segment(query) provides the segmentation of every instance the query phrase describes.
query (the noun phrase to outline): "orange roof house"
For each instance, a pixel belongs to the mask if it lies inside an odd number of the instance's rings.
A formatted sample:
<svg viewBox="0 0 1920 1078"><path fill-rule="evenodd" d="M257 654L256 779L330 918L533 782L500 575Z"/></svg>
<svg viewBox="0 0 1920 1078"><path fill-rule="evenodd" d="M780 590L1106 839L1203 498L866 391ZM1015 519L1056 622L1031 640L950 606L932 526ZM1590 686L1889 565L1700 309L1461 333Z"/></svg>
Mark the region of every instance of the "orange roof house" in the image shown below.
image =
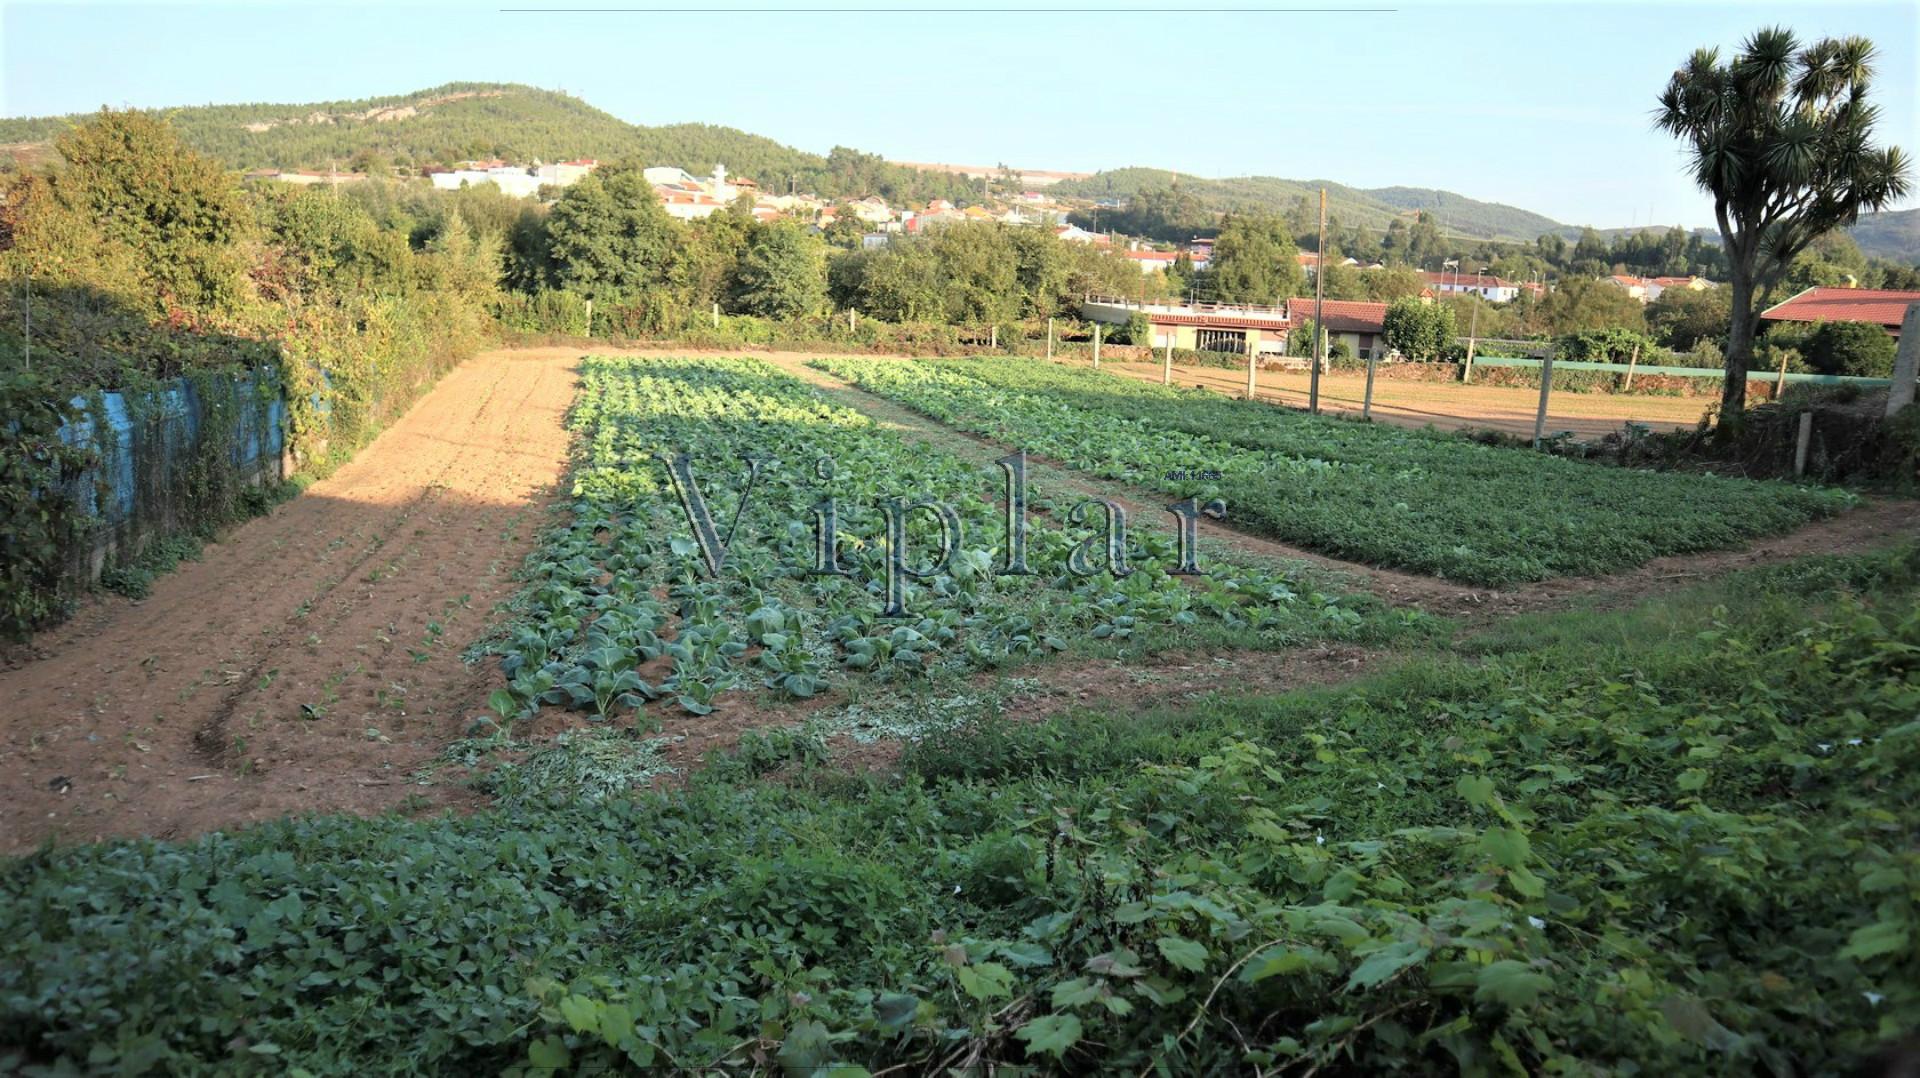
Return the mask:
<svg viewBox="0 0 1920 1078"><path fill-rule="evenodd" d="M1772 322L1859 322L1881 325L1897 340L1908 306L1920 302L1920 292L1817 286L1806 289L1792 297L1761 312L1760 319Z"/></svg>

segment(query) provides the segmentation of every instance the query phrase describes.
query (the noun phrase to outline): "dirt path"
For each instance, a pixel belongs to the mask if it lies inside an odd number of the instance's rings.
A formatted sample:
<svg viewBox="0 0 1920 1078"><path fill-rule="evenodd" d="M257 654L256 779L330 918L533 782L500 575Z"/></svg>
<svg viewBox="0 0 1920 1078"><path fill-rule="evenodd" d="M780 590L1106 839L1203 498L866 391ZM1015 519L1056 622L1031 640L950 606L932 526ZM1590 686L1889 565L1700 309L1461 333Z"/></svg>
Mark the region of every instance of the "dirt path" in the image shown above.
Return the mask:
<svg viewBox="0 0 1920 1078"><path fill-rule="evenodd" d="M51 837L70 842L131 833L167 837L298 812L340 810L369 813L400 804L412 793L440 803L464 797L458 788L411 786L405 777L462 732L497 680L491 665L465 666L459 652L482 633L494 605L513 593L513 574L534 542L568 455L563 417L574 396L576 348L485 353L457 368L349 464L267 516L241 525L194 562L160 578L144 601L102 598L35 642L36 658L0 673L0 695L9 705L0 733L0 850L20 851Z"/></svg>
<svg viewBox="0 0 1920 1078"><path fill-rule="evenodd" d="M1372 413L1378 420L1417 428L1431 425L1443 431L1471 427L1531 436L1538 404L1538 389L1376 378ZM1560 392L1551 395L1546 433L1572 430L1580 438L1593 438L1620 430L1625 421L1637 422L1658 430L1693 429L1710 402L1709 398ZM1360 415L1366 382L1363 374L1335 372L1321 376L1321 408L1330 413ZM1257 378L1258 399L1300 408L1308 405L1310 376L1307 372L1262 370ZM1235 397L1245 396L1245 371L1174 365L1173 382L1181 386L1198 386ZM1103 363L1104 370L1159 384L1164 376L1160 364Z"/></svg>

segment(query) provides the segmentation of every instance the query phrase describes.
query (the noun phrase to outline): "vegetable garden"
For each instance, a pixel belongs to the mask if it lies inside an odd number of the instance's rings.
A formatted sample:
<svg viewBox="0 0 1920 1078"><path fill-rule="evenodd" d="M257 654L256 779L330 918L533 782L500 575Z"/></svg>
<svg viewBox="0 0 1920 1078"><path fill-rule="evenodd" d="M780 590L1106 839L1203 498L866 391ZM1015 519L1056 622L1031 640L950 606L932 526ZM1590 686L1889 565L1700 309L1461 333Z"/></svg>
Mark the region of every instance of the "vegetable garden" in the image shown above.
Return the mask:
<svg viewBox="0 0 1920 1078"><path fill-rule="evenodd" d="M1721 548L1755 537L1783 532L1847 506L1845 494L1705 476L1635 472L1469 443L1457 437L1330 419L1092 372L1009 358L903 362L866 358L833 358L813 364L946 424L1024 448L1091 474L1183 497L1225 498L1236 521L1319 553L1496 586L1569 575L1614 572L1660 556Z"/></svg>
<svg viewBox="0 0 1920 1078"><path fill-rule="evenodd" d="M1182 575L1173 516L1130 520L1117 574L1108 515L1084 494L1104 481L1227 506L1227 522L1328 554L1502 588L1564 574L1598 574L1791 529L1850 507L1845 492L1623 469L1299 414L1024 360L814 362L861 388L819 387L759 359L589 357L580 363L571 490L525 566L524 588L468 654L490 672L492 720L462 714L442 762L410 782L472 781L489 800L468 814L313 815L189 839L50 846L0 867L0 1071L34 1073L639 1073L660 1069L850 1075L1025 1067L1044 1073L1838 1073L1861 1069L1920 1022L1920 547L1897 535L1861 551L1768 564L1638 601L1497 620L1393 608L1346 575L1275 559L1203 518L1200 575ZM1368 651L1369 662L1323 687L1235 684L1234 660L1338 647ZM1033 451L1025 575L1002 572L1015 554L1000 451ZM1036 716L1008 706L1011 692L1083 670L1120 685ZM676 734L743 714L765 720L698 764L658 755ZM862 723L899 746L883 768L849 767L840 737ZM1127 689L1211 661L1186 694L1140 706ZM990 445L886 421L871 393Z"/></svg>
<svg viewBox="0 0 1920 1078"><path fill-rule="evenodd" d="M850 677L868 685L988 670L1069 648L1119 655L1153 647L1224 643L1271 647L1315 638L1374 639L1405 621L1367 598L1332 594L1294 574L1209 560L1203 577L1176 578L1172 524L1142 520L1129 534L1131 572L1120 579L1081 553L1088 576L1067 569L1079 543L1102 538L1098 514L1089 526L1071 525L1072 503L1038 486L1029 491L1028 576L1005 575L1007 525L996 501L997 476L895 434L771 367L753 361L589 359L574 422L583 446L570 522L550 535L536 559L525 605L497 647L509 681L494 703L509 718L529 716L544 704L577 709L601 720L653 702L702 715L728 690L764 688L786 699L806 698ZM938 553L939 529L930 510L905 519L903 557L924 579L906 581L906 618L883 618L887 548L884 502L916 493L937 497L959 525L954 553L937 572L924 567ZM682 453L721 533L739 521L719 575L706 564L664 461ZM840 574L819 572L815 508L830 497L836 503ZM751 488L744 487L749 456L762 461Z"/></svg>

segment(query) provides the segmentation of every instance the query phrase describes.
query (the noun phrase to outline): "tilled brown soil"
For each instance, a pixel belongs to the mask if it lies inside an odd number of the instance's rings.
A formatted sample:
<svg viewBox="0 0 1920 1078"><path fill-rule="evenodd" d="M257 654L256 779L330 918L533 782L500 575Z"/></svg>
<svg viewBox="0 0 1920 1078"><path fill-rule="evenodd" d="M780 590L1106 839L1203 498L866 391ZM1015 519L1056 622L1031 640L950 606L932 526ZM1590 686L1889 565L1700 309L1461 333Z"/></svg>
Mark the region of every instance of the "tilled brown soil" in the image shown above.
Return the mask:
<svg viewBox="0 0 1920 1078"><path fill-rule="evenodd" d="M512 577L533 545L567 461L568 439L562 420L575 392L575 349L485 353L458 367L350 463L263 518L247 522L155 585L142 602L104 596L35 641L31 655L0 673L0 697L8 704L0 731L0 850L19 851L46 840L79 841L122 835L178 836L301 811L378 812L420 794L428 804L461 800L459 787L408 785L406 777L461 733L497 682L492 666L468 667L459 656L515 587Z"/></svg>
<svg viewBox="0 0 1920 1078"><path fill-rule="evenodd" d="M1418 428L1430 425L1441 430L1474 428L1530 437L1535 425L1539 393L1534 388L1376 378L1371 414L1377 421ZM1618 431L1630 420L1657 430L1691 429L1697 424L1712 398L1561 391L1550 395L1546 434L1569 430L1585 440ZM1319 399L1324 413L1361 415L1365 397L1365 374L1346 371L1322 373ZM1311 398L1309 372L1261 370L1255 383L1258 399L1298 408L1306 408ZM1230 396L1245 397L1245 370L1174 365L1173 384L1185 387L1201 387ZM1159 364L1107 363L1102 368L1143 381L1160 383L1164 372Z"/></svg>

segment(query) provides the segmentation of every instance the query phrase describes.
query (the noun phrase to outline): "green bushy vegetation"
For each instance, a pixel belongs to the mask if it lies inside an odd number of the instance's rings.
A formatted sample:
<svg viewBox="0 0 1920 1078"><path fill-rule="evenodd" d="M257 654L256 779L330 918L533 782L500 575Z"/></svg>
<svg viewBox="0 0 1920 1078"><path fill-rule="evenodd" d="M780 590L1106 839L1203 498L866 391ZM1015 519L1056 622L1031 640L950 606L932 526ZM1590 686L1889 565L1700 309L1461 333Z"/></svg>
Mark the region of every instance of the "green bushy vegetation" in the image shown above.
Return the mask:
<svg viewBox="0 0 1920 1078"><path fill-rule="evenodd" d="M671 791L429 820L303 817L181 843L121 842L42 852L0 866L0 1060L11 1068L356 1074L430 1059L437 1069L534 1073L717 1067L746 1070L1034 1064L1045 1070L1376 1072L1839 1073L1920 1023L1920 869L1909 831L1920 802L1920 626L1912 551L1788 564L1618 613L1539 616L1468 643L1472 657L1420 659L1345 687L1117 715L1093 709L1035 724L984 718L920 743L897 779L757 780L755 768L716 768Z"/></svg>
<svg viewBox="0 0 1920 1078"><path fill-rule="evenodd" d="M1329 594L1294 576L1213 562L1192 585L1167 573L1176 563L1172 528L1163 521L1135 521L1127 539L1133 556L1119 580L1108 574L1101 516L1072 517L1073 505L1058 493L1034 488L1027 559L1034 576L1000 576L1008 556L1001 476L902 437L765 364L748 359L589 359L572 421L583 448L573 479L573 520L548 535L530 563L530 582L516 619L496 646L509 684L495 696L502 716L532 716L543 704L575 708L602 719L643 709L651 699L704 715L727 690L759 684L785 699L810 697L851 676L880 682L969 673L1087 645L1129 655L1175 643L1276 646L1311 638L1383 639L1414 623L1366 601ZM892 499L932 499L952 508L957 534L953 558L937 565L939 530L930 512L912 513L904 532L906 565L926 576L906 583L906 617L882 617L890 542L881 509ZM722 540L740 519L719 573L706 566L665 460L684 452ZM829 497L837 500L840 576L816 575L815 507ZM746 455L766 461L742 509ZM1089 575L1070 574L1069 559L1078 559ZM821 458L832 460L831 479L818 471Z"/></svg>
<svg viewBox="0 0 1920 1078"><path fill-rule="evenodd" d="M0 276L26 285L0 291L0 367L9 413L35 418L6 439L7 471L0 502L47 518L21 533L0 598L0 634L20 635L58 616L84 578L85 549L102 523L85 510L77 475L111 446L97 394L118 391L128 404L139 497L109 577L138 591L165 557L147 558L141 544L208 536L265 505L269 493L252 494L235 446L244 426L261 420L267 396L285 394L289 413L288 446L303 471L324 472L360 446L445 370L491 337L508 217L475 197L370 188L350 195L317 189L243 189L214 162L187 149L169 126L143 114L104 112L58 137L59 167L9 178L0 208ZM91 411L93 441L49 451L39 417L83 418ZM170 445L182 423L167 395L183 383L194 405L192 446ZM494 212L468 222L461 207ZM25 336L27 305L32 304L32 341ZM74 399L92 402L77 414L66 405Z"/></svg>
<svg viewBox="0 0 1920 1078"><path fill-rule="evenodd" d="M1633 471L1476 445L1436 433L1328 419L1097 372L1015 359L911 361L852 358L817 360L814 365L941 421L1098 475L1181 497L1225 498L1234 521L1318 552L1489 585L1619 570L1661 555L1722 548L1756 536L1778 533L1847 506L1844 493L1695 475Z"/></svg>

